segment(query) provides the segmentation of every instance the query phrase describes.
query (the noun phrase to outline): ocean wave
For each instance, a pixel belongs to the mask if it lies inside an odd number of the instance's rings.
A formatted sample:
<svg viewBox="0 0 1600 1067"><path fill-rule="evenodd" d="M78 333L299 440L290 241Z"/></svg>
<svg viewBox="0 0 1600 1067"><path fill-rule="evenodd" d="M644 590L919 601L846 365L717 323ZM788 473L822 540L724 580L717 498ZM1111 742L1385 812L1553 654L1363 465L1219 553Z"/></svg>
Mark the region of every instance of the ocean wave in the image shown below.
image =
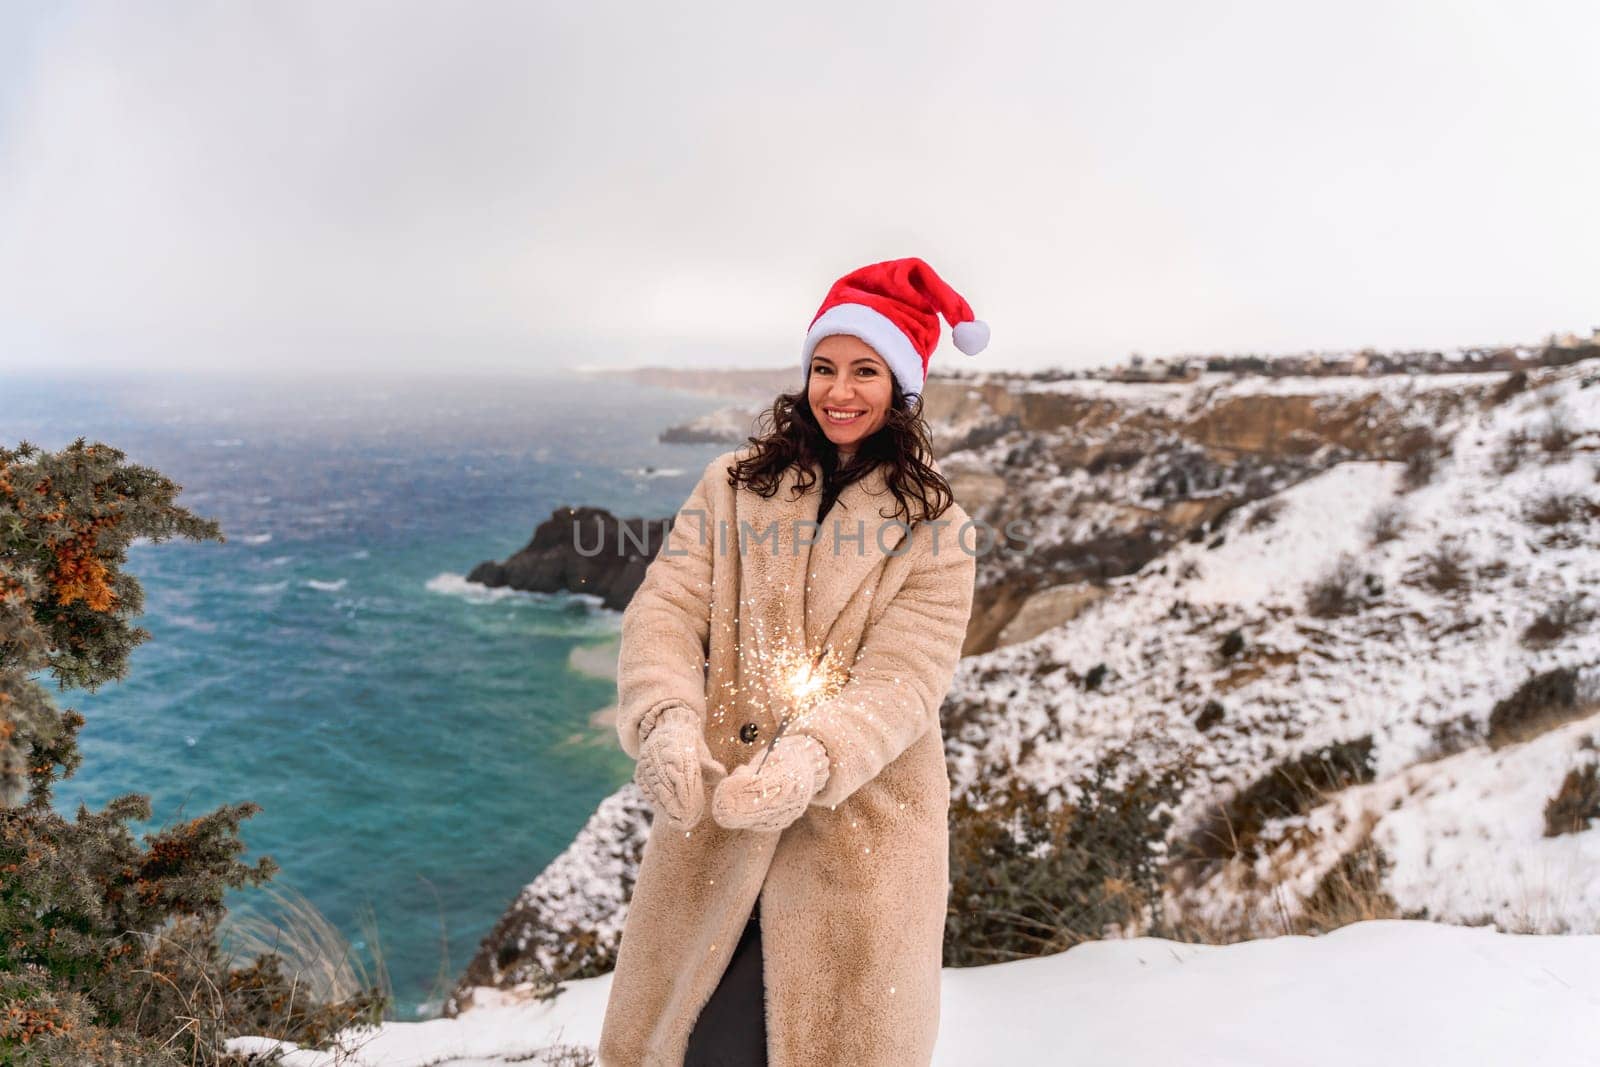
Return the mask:
<svg viewBox="0 0 1600 1067"><path fill-rule="evenodd" d="M166 615L164 621L169 625L178 628L203 632L215 632L218 628L217 623L190 614L178 613L171 613Z"/></svg>
<svg viewBox="0 0 1600 1067"><path fill-rule="evenodd" d="M517 599L544 603L563 608L580 608L583 615L604 616L619 614L605 608L603 598L597 595L578 592L560 592L548 593L517 590L509 587L492 588L477 582L468 581L464 575L451 572L442 572L425 582L425 588L432 592L459 597L475 603L489 603Z"/></svg>
<svg viewBox="0 0 1600 1067"><path fill-rule="evenodd" d="M272 539L273 535L269 532L264 533L240 535L237 539L243 543L252 545L269 543Z"/></svg>
<svg viewBox="0 0 1600 1067"><path fill-rule="evenodd" d="M349 558L356 559L365 559L369 558L370 554L369 550L363 548L355 551L350 554Z"/></svg>
<svg viewBox="0 0 1600 1067"><path fill-rule="evenodd" d="M643 468L625 469L624 472L636 477L650 479L668 477L678 477L685 473L684 468L657 468L648 466Z"/></svg>
<svg viewBox="0 0 1600 1067"><path fill-rule="evenodd" d="M343 588L347 583L347 578L342 578L335 580L329 580L307 579L305 585L311 588L324 591L337 591Z"/></svg>
<svg viewBox="0 0 1600 1067"><path fill-rule="evenodd" d="M246 592L255 595L271 595L281 592L286 589L289 583L287 579L277 582L253 584L244 588Z"/></svg>
<svg viewBox="0 0 1600 1067"><path fill-rule="evenodd" d="M516 597L532 595L507 587L491 588L480 583L468 581L464 575L451 572L443 572L425 581L425 588L431 592L460 597L474 603L489 603Z"/></svg>

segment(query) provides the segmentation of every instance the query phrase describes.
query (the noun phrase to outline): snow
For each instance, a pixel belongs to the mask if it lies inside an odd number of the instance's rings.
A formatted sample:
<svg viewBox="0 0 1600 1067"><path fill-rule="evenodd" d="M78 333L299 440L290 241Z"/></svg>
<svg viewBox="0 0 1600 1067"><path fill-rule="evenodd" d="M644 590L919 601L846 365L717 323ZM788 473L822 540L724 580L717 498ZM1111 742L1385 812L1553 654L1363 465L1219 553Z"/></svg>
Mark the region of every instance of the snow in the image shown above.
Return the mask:
<svg viewBox="0 0 1600 1067"><path fill-rule="evenodd" d="M1198 945L1145 937L1084 943L1058 955L944 972L935 1067L1067 1064L1130 1067L1387 1067L1536 1064L1558 1067L1600 1063L1600 936L1521 935L1414 920L1369 920L1314 937L1283 936L1225 945ZM554 1001L517 1003L513 996L479 990L478 1006L454 1019L391 1024L352 1036L348 1057L299 1049L284 1057L288 1067L485 1067L492 1064L543 1062L536 1050L558 1043L596 1048L612 981L606 976L566 983ZM228 1043L236 1051L263 1048L263 1039L245 1038Z"/></svg>
<svg viewBox="0 0 1600 1067"><path fill-rule="evenodd" d="M1176 418L1237 396L1277 396L1349 397L1376 393L1394 397L1498 384L1510 374L1505 371L1380 375L1286 375L1276 376L1206 371L1191 381L1124 381L1084 378L1042 382L1020 382L1014 387L1019 391L1066 394L1090 400L1109 401L1128 411L1144 410Z"/></svg>
<svg viewBox="0 0 1600 1067"><path fill-rule="evenodd" d="M1233 537L1217 549L1191 553L1201 564L1201 576L1184 586L1184 595L1191 603L1213 605L1254 603L1270 599L1288 600L1294 597L1341 553L1358 551L1366 545L1366 525L1379 505L1393 497L1402 465L1388 462L1351 462L1338 465L1321 475L1270 498L1282 503L1278 519L1258 537Z"/></svg>

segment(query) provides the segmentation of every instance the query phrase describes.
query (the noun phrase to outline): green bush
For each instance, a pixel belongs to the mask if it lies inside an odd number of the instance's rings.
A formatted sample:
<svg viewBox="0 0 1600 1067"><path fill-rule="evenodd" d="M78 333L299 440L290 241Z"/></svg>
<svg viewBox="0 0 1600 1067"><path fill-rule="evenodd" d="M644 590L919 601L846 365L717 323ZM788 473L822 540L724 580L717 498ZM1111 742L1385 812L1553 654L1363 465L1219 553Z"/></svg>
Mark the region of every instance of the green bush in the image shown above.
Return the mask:
<svg viewBox="0 0 1600 1067"><path fill-rule="evenodd" d="M0 1004L0 1063L96 1065L224 1064L242 1062L223 1050L227 1038L248 1032L314 1046L351 1022L379 1019L385 999L374 990L335 1004L312 1004L276 955L264 954L240 969L224 958L217 934L226 889L264 884L278 869L268 856L251 866L240 862L239 825L260 809L250 802L231 805L136 839L126 824L152 817L147 795L123 794L93 813L83 806L68 820L51 807L51 788L80 766L77 733L86 720L73 709L59 710L33 675L46 673L62 688L94 689L125 674L130 651L151 635L130 623L143 606L141 585L122 570L126 548L135 537L225 540L216 524L173 504L180 487L152 469L124 463L123 452L79 439L61 452L42 451L27 443L0 451Z"/></svg>
<svg viewBox="0 0 1600 1067"><path fill-rule="evenodd" d="M1107 752L1064 792L1040 792L1010 776L988 775L969 794L956 797L951 804L951 889L943 957L947 966L971 966L1060 952L1080 942L1104 937L1111 928L1163 928L1161 896L1166 837L1174 809L1190 774L1187 753L1152 767L1138 765L1133 743Z"/></svg>

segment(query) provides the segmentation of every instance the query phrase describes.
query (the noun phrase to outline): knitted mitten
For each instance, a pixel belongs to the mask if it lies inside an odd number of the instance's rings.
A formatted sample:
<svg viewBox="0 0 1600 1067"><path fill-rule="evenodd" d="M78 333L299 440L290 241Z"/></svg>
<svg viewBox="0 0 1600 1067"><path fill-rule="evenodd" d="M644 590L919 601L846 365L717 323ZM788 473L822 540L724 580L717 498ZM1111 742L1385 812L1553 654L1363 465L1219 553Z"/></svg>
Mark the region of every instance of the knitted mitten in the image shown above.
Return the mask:
<svg viewBox="0 0 1600 1067"><path fill-rule="evenodd" d="M699 716L686 705L669 704L646 715L640 725L641 744L634 779L657 812L675 829L689 830L700 821L704 807L703 767L708 764L720 768L706 744Z"/></svg>
<svg viewBox="0 0 1600 1067"><path fill-rule="evenodd" d="M714 790L711 806L713 819L723 828L780 831L802 816L815 793L826 783L829 763L825 747L813 737L803 734L789 734L777 741L757 775L753 760L734 769Z"/></svg>

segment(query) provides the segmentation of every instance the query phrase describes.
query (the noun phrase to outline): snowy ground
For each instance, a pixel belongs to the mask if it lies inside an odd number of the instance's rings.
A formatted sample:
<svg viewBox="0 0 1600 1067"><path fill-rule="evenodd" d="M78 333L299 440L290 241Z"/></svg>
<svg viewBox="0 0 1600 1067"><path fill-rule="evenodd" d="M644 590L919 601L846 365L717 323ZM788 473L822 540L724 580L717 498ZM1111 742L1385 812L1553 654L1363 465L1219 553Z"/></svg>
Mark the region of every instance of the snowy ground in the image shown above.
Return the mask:
<svg viewBox="0 0 1600 1067"><path fill-rule="evenodd" d="M1600 936L1517 935L1421 921L1377 920L1348 925L1321 937L1286 936L1222 946L1195 945L1150 938L1088 942L1056 956L944 972L937 1067L1052 1065L1136 1067L1410 1067L1537 1064L1554 1067L1600 1064ZM455 1019L389 1024L349 1043L350 1056L296 1050L285 1059L293 1067L452 1067L545 1062L535 1052L552 1044L595 1048L612 980L610 975L568 983L554 1002L521 1004L486 989L478 1007ZM237 1039L233 1049L261 1048L260 1039Z"/></svg>

